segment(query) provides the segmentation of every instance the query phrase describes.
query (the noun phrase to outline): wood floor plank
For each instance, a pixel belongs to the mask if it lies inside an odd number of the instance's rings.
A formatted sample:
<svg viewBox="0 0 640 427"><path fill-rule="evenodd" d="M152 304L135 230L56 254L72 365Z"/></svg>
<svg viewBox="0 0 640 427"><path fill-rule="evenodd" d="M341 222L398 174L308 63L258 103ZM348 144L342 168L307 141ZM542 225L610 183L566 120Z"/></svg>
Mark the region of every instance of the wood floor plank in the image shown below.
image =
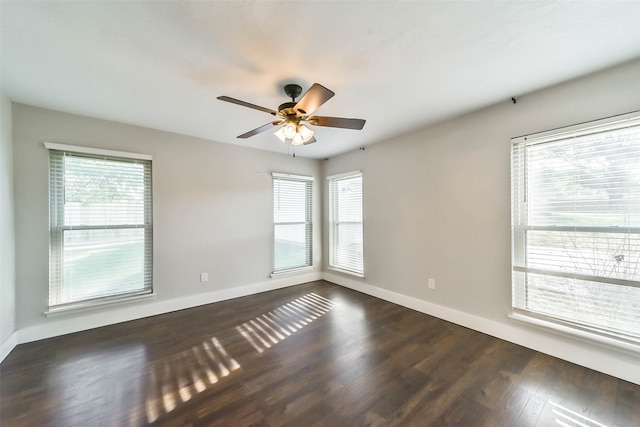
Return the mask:
<svg viewBox="0 0 640 427"><path fill-rule="evenodd" d="M640 387L625 381L618 381L618 390L615 410L613 416L614 421L613 426L640 426Z"/></svg>
<svg viewBox="0 0 640 427"><path fill-rule="evenodd" d="M102 425L125 426L415 426L531 426L572 425L632 427L640 425L640 387L394 304L325 282L319 281L17 346L0 365L0 424L11 426L71 426Z"/></svg>
<svg viewBox="0 0 640 427"><path fill-rule="evenodd" d="M499 401L495 402L495 406L491 414L483 424L488 427L492 426L507 425L516 425L518 420L522 417L526 421L539 416L535 409L538 403L534 397L541 384L545 379L548 369L548 364L549 356L544 355L527 349L523 349L529 356L528 362L518 374L503 397Z"/></svg>

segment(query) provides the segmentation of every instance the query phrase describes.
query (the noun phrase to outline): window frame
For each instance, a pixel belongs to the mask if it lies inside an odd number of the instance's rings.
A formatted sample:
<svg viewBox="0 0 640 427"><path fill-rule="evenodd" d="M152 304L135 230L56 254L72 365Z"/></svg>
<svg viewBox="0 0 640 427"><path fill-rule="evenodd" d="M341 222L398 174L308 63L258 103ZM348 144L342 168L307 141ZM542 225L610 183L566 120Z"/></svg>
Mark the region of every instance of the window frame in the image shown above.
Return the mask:
<svg viewBox="0 0 640 427"><path fill-rule="evenodd" d="M626 114L579 124L511 139L511 167L512 215L511 219L512 249L512 312L510 318L588 339L616 347L640 351L640 334L636 335L608 329L604 325L596 326L576 320L572 321L567 320L565 315L555 316L534 310L528 304L527 274L529 273L558 278L573 279L616 286L640 288L640 281L609 277L605 278L578 272L562 271L540 268L529 268L527 262L527 231L589 233L594 236L598 233L620 233L632 236L636 235L640 236L640 227L620 227L572 224L568 225L549 225L531 224L528 217L530 200L527 193L528 183L528 156L527 147L539 144L555 143L574 138L609 132L627 128L640 128L640 111ZM574 294L562 294L568 296Z"/></svg>
<svg viewBox="0 0 640 427"><path fill-rule="evenodd" d="M50 169L48 189L49 193L49 288L48 309L44 314L48 316L62 314L69 311L85 310L100 306L155 296L153 285L153 212L152 155L64 144L45 142L44 146L48 151ZM63 179L61 184L53 181L51 166L55 156L63 156L70 155L77 157L91 159L101 159L142 164L144 168L143 176L144 184L144 221L140 224L110 224L88 225L73 225L65 224L65 197L66 185ZM60 301L53 295L57 292L61 293L64 286L63 280L64 256L64 231L91 230L105 230L107 229L143 229L144 240L143 267L143 289L70 301Z"/></svg>
<svg viewBox="0 0 640 427"><path fill-rule="evenodd" d="M283 275L292 274L312 270L313 268L313 194L314 177L310 176L272 172L272 201L274 202L272 211L273 217L273 233L272 237L273 245L272 269L271 278ZM275 185L276 181L286 181L301 182L305 184L305 221L296 221L276 222L276 207L275 203L276 191ZM305 264L282 268L276 268L277 261L276 238L278 226L288 226L292 225L305 225Z"/></svg>
<svg viewBox="0 0 640 427"><path fill-rule="evenodd" d="M328 268L332 270L347 274L361 278L365 278L364 245L364 178L361 170L358 170L334 175L327 176L328 188L329 236L328 261ZM340 221L336 218L337 214L335 206L338 200L334 198L334 186L338 181L359 178L361 182L361 189L360 206L361 216L360 221ZM362 266L362 269L357 269L338 259L337 258L337 238L336 236L338 227L343 223L360 224L360 238L362 242L362 248L359 262Z"/></svg>

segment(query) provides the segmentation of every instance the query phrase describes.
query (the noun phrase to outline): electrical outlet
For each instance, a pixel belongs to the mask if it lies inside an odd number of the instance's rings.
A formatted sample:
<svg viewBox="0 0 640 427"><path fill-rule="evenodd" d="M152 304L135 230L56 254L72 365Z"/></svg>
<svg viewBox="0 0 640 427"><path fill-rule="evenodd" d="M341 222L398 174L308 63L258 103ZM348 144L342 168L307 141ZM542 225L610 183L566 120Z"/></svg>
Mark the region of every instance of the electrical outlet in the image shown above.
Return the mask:
<svg viewBox="0 0 640 427"><path fill-rule="evenodd" d="M431 278L429 278L428 281L428 288L431 289L435 289L435 280Z"/></svg>
<svg viewBox="0 0 640 427"><path fill-rule="evenodd" d="M206 272L204 272L200 274L200 282L207 282L208 280L208 273Z"/></svg>

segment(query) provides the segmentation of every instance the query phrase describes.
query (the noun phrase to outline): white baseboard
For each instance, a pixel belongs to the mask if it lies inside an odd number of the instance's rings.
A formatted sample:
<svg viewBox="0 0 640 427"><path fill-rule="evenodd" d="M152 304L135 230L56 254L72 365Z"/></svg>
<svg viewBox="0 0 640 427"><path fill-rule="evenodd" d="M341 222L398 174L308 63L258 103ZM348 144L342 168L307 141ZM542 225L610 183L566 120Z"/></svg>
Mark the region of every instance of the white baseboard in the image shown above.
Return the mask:
<svg viewBox="0 0 640 427"><path fill-rule="evenodd" d="M15 348L18 343L18 334L14 331L0 346L0 362L2 362L11 351Z"/></svg>
<svg viewBox="0 0 640 427"><path fill-rule="evenodd" d="M552 356L640 385L640 357L607 346L606 348L597 343L586 342L577 338L556 332L544 330L509 320L505 312L505 323L499 322L446 307L370 285L364 281L325 271L321 274L324 280L433 316Z"/></svg>
<svg viewBox="0 0 640 427"><path fill-rule="evenodd" d="M17 333L17 344L25 343L81 331L123 322L152 316L254 294L291 286L321 279L321 272L311 272L303 274L295 275L272 279L262 282L240 287L223 289L201 294L196 294L174 299L147 302L143 303L132 303L114 307L107 310L102 309L95 312L84 312L47 318L46 323L20 329Z"/></svg>

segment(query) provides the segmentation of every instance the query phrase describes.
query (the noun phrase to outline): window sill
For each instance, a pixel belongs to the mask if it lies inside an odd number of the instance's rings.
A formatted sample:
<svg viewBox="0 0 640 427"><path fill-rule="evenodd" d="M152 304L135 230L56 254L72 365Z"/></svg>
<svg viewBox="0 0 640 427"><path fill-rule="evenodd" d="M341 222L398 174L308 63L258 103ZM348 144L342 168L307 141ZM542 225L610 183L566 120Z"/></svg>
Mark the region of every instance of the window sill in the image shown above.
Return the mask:
<svg viewBox="0 0 640 427"><path fill-rule="evenodd" d="M330 266L326 267L330 270L341 273L353 276L364 279L365 277L363 273L359 273L352 271L332 266Z"/></svg>
<svg viewBox="0 0 640 427"><path fill-rule="evenodd" d="M508 313L508 318L515 321L528 324L542 329L546 329L564 335L568 335L582 340L591 342L607 348L630 353L636 356L640 354L640 343L635 343L602 335L592 332L575 328L569 326L538 318L519 313Z"/></svg>
<svg viewBox="0 0 640 427"><path fill-rule="evenodd" d="M117 298L101 300L89 302L81 302L58 307L54 307L43 313L45 316L50 317L58 316L93 310L108 306L112 306L129 303L145 299L150 299L155 298L156 294L154 292L145 294L128 296Z"/></svg>
<svg viewBox="0 0 640 427"><path fill-rule="evenodd" d="M285 270L280 271L271 273L270 277L275 278L303 273L313 271L315 267L311 266L305 266L307 267L303 267Z"/></svg>

